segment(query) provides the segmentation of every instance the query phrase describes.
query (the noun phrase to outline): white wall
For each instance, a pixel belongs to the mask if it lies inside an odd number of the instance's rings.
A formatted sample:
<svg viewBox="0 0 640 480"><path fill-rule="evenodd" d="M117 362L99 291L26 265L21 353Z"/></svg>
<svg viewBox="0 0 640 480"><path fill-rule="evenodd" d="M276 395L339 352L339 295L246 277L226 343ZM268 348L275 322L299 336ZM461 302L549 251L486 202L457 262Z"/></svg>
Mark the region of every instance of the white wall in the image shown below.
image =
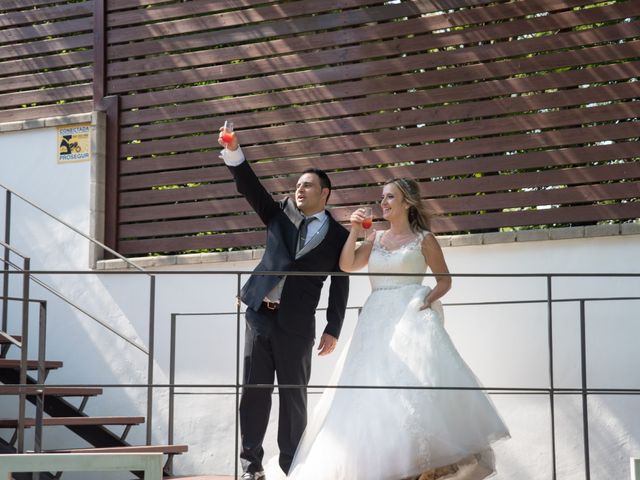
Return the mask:
<svg viewBox="0 0 640 480"><path fill-rule="evenodd" d="M251 271L255 260L168 267L164 269L182 274L157 274L155 384L167 384L169 372L169 321L171 313L228 312L223 315L179 316L176 382L183 384L234 384L236 359L235 274L189 274L198 271ZM547 308L544 303L506 306L447 306L447 328L458 348L486 387L545 387L549 381L547 357ZM639 235L444 248L451 271L458 274L589 273L638 273L640 236ZM48 358L64 360L65 368L50 375L50 383L137 385L146 382L146 357L85 316L34 286L36 296L49 299ZM5 154L0 167L0 180L86 232L89 227L89 164L57 165L54 128L0 134L0 147ZM177 473L229 473L233 471L235 398L228 388L186 388L176 399L176 442L189 443L189 453L175 459ZM590 387L640 388L638 300L587 304L588 383ZM91 275L42 274L38 275L94 315L132 339L148 346L149 282L145 276L102 273ZM493 395L493 399L510 428L513 438L496 446L500 479L551 479L549 400L545 395ZM620 479L628 477L628 456L640 454L640 396L591 395L589 401L592 479ZM86 241L14 200L11 243L32 257L34 270L87 269L89 249ZM458 278L446 299L446 303L546 299L545 278ZM562 394L556 397L556 423L558 480L583 479L581 398ZM580 386L579 311L577 303L564 303L553 306L555 386L573 388ZM553 298L628 296L640 294L640 278L554 278ZM104 396L90 401L87 412L98 415L145 415L144 388L107 388ZM154 442L166 443L167 389L159 388L155 396ZM341 349L328 358L315 358L311 384L324 384ZM45 448L79 445L75 436L58 429L46 431ZM353 278L349 306L361 306L369 290L366 277ZM274 418L266 442L267 458L276 454ZM348 312L341 347L356 323L355 309ZM0 402L1 417L10 416L14 406L6 398ZM136 427L130 438L132 442L144 442L144 427ZM12 306L12 326L18 326L18 307ZM312 406L318 395L311 393Z"/></svg>

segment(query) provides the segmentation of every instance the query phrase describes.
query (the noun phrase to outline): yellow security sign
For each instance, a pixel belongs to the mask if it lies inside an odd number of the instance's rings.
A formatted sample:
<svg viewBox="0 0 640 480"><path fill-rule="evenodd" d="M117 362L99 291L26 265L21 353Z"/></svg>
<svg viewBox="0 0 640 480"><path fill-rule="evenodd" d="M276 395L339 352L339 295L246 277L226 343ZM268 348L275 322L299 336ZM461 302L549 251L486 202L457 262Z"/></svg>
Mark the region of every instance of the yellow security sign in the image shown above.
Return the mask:
<svg viewBox="0 0 640 480"><path fill-rule="evenodd" d="M67 127L58 127L58 163L67 163L84 162L90 160L90 125L76 125Z"/></svg>

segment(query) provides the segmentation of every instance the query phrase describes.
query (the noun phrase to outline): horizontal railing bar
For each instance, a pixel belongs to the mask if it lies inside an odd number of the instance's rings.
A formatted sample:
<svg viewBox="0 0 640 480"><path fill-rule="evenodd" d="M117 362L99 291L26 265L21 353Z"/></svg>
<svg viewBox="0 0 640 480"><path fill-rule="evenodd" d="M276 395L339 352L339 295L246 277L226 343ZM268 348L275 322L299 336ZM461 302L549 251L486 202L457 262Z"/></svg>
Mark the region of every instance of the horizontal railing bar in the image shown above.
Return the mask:
<svg viewBox="0 0 640 480"><path fill-rule="evenodd" d="M640 297L600 297L594 298L576 297L574 298L563 298L547 300L525 300L474 302L464 302L446 303L442 302L442 307L471 306L496 305L513 304L523 304L542 303L546 304L550 303L566 303L586 301L586 302L597 301L635 300L640 300ZM186 313L172 312L171 315L180 316L224 316L237 315L237 311L229 312L198 312ZM346 307L346 310L359 310L361 306ZM326 307L321 308L317 308L316 311L327 311ZM243 310L239 313L245 313L247 310Z"/></svg>
<svg viewBox="0 0 640 480"><path fill-rule="evenodd" d="M0 295L0 300L13 301L20 301L20 302L24 301L24 298L18 297L5 297ZM30 298L26 301L33 303L38 303L45 304L46 306L47 301L42 299L36 299Z"/></svg>
<svg viewBox="0 0 640 480"><path fill-rule="evenodd" d="M633 395L640 394L640 388L592 388L584 389L580 388L517 387L485 387L441 386L409 386L393 385L389 386L373 385L320 385L316 384L304 385L251 384L181 384L174 384L38 384L11 384L10 387L23 387L30 390L53 388L167 388L187 388L210 389L222 388L233 389L237 388L266 389L300 389L304 388L311 389L335 389L402 390L460 390L514 393L565 394L581 394L586 393L590 394ZM236 393L229 392L229 396ZM195 391L194 395L199 394ZM2 390L0 387L0 395Z"/></svg>
<svg viewBox="0 0 640 480"><path fill-rule="evenodd" d="M554 277L558 278L603 277L640 277L640 273L623 272L621 273L439 273L438 276L456 277L501 278L541 278ZM429 273L420 274L416 273L390 273L346 272L316 272L284 271L260 271L259 275L272 276L353 276L357 277L361 276L410 277L435 277L437 274ZM38 274L63 275L75 274L84 275L90 274L94 275L111 274L127 274L132 275L145 274L149 275L149 271L140 271L118 270L30 270L31 273ZM152 275L243 275L257 273L252 270L223 271L219 270L172 270L155 270ZM8 271L9 275L21 272Z"/></svg>

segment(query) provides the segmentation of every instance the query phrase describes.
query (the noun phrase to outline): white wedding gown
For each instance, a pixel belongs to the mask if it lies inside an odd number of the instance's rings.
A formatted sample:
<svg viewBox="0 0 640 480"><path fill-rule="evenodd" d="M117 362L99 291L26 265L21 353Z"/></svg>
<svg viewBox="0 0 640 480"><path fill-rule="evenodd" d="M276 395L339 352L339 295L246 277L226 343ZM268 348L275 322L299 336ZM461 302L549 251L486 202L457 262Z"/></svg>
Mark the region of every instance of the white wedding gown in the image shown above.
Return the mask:
<svg viewBox="0 0 640 480"><path fill-rule="evenodd" d="M288 479L303 480L397 480L415 478L423 472L449 465L449 474L439 478L473 480L484 478L493 472L493 458L490 443L509 434L490 400L483 391L426 389L416 387L479 387L479 382L459 354L444 328L441 304L437 301L430 309L418 310L430 287L422 286L423 277L371 276L372 291L363 307L351 340L339 360L330 383L337 386L414 387L409 389L357 388L327 388L315 408L294 458ZM395 251L388 251L381 245L378 231L369 260L369 273L426 273L427 267L421 249L423 234ZM266 480L285 479L275 459L266 466Z"/></svg>

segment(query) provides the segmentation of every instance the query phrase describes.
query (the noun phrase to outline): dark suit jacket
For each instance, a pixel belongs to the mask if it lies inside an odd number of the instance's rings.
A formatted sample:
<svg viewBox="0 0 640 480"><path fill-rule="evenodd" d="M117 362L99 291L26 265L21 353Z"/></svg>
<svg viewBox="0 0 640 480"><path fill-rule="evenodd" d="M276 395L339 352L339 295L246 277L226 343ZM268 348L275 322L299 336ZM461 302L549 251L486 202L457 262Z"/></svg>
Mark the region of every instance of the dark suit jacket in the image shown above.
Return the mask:
<svg viewBox="0 0 640 480"><path fill-rule="evenodd" d="M237 167L228 166L235 180L239 194L243 194L267 227L266 248L262 259L241 291L241 299L251 310L258 311L264 298L283 277L272 275L259 275L260 271L288 271L337 272L340 253L348 235L347 230L332 218L328 212L329 227L325 237L318 246L296 260L296 248L299 226L305 216L297 208L292 199L288 198L278 202L265 190L246 160L245 161ZM287 276L284 284L277 317L279 325L285 331L311 338L315 337L315 313L326 276ZM344 317L348 295L349 281L347 276L331 276L327 316L327 325L324 332L338 338ZM260 322L266 319L255 315L247 315L247 319Z"/></svg>

